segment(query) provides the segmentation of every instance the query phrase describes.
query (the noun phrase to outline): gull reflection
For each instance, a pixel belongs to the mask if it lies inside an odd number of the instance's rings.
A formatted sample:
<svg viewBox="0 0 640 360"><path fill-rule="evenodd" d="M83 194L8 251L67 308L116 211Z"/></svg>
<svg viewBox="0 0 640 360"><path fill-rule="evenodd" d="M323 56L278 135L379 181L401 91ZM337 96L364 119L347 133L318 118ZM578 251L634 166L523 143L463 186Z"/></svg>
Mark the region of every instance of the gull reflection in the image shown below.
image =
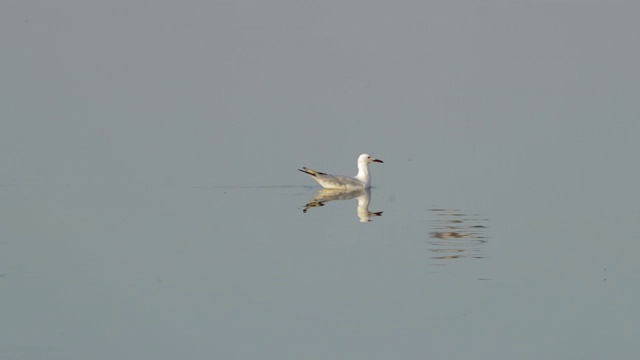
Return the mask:
<svg viewBox="0 0 640 360"><path fill-rule="evenodd" d="M466 214L456 209L430 209L434 212L441 218L434 220L434 230L430 234L430 239L431 251L436 253L435 259L478 258L484 258L484 245L488 240L484 233L487 227L483 225L487 220L475 215Z"/></svg>
<svg viewBox="0 0 640 360"><path fill-rule="evenodd" d="M357 210L357 214L360 219L360 222L369 222L371 217L381 216L383 212L370 212L368 208L371 196L371 189L361 189L349 191L348 190L330 189L320 189L315 195L305 206L302 213L306 213L311 208L324 206L326 202L338 200L348 200L356 198L358 202Z"/></svg>

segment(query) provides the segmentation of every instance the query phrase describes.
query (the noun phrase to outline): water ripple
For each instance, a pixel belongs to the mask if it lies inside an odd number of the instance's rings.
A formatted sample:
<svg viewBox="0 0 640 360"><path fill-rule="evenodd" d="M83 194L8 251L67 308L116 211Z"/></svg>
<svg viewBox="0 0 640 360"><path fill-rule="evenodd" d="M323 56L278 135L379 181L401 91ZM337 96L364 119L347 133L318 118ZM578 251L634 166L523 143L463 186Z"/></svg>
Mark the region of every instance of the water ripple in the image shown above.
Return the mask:
<svg viewBox="0 0 640 360"><path fill-rule="evenodd" d="M430 246L429 250L434 253L433 259L445 260L450 259L469 258L480 259L486 257L484 250L488 239L486 235L487 226L485 225L488 219L484 218L477 214L467 214L458 209L428 209L433 212L436 216L432 221L432 227L433 231L430 232L430 238L428 242Z"/></svg>

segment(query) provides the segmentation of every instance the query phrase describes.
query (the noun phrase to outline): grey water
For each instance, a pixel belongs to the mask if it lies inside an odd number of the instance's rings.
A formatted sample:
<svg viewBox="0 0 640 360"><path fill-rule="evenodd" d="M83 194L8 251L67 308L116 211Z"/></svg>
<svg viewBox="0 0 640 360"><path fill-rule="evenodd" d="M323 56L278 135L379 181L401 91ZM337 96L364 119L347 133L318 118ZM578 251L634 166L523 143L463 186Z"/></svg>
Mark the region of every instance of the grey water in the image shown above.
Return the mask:
<svg viewBox="0 0 640 360"><path fill-rule="evenodd" d="M0 359L635 359L640 351L639 193L640 71L638 4L624 1L518 1L397 3L387 2L91 2L3 2L0 6L0 41L3 51L0 93ZM357 155L367 152L385 162L371 165L373 187L367 192L329 193L297 169L303 166L329 173L355 176Z"/></svg>

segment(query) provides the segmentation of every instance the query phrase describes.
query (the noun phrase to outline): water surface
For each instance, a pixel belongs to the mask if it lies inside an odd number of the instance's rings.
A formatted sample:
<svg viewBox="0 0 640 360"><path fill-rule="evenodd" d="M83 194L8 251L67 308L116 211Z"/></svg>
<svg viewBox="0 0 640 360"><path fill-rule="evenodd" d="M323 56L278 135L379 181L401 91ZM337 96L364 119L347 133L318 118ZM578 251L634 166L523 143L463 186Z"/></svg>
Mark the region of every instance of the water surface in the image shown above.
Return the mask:
<svg viewBox="0 0 640 360"><path fill-rule="evenodd" d="M604 359L635 359L638 353L639 249L636 225L639 216L638 123L640 89L637 6L629 2L541 1L412 4L300 3L194 2L73 5L8 2L0 5L0 38L4 46L0 143L0 359ZM372 167L373 187L369 193L329 194L296 168L304 166L335 174L355 175L357 156L365 151L386 162Z"/></svg>

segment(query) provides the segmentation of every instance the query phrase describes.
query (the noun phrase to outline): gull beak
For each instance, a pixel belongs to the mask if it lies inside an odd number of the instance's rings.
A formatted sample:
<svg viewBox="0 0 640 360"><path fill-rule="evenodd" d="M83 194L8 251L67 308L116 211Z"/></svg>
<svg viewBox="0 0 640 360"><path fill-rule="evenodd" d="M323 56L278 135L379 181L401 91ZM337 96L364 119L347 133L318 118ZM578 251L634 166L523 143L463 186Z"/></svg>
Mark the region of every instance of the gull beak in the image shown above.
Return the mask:
<svg viewBox="0 0 640 360"><path fill-rule="evenodd" d="M384 161L377 159L373 159L372 162L384 163L382 162Z"/></svg>

